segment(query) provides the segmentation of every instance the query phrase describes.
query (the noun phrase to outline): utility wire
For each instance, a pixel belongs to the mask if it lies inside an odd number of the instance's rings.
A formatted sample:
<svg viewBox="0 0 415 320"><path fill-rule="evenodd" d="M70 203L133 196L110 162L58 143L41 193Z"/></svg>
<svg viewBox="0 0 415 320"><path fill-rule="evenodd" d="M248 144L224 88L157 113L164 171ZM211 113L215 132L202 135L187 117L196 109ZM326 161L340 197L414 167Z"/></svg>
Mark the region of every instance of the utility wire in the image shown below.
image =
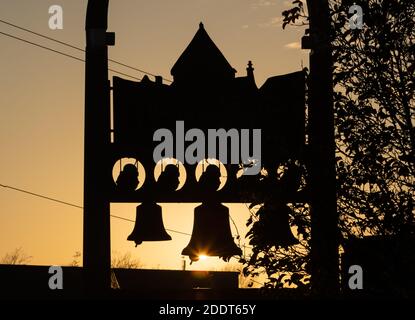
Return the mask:
<svg viewBox="0 0 415 320"><path fill-rule="evenodd" d="M250 206L246 203L244 203L250 214L252 218L256 221L258 221L258 219L256 215L252 212Z"/></svg>
<svg viewBox="0 0 415 320"><path fill-rule="evenodd" d="M73 207L80 209L83 209L83 206L78 205L64 201L54 198L40 194L29 191L11 186L2 184L0 184L0 187L17 191L22 193L27 194L44 199L58 203ZM118 215L110 214L111 217L122 220L135 223L135 221L130 219L119 216ZM191 236L191 234L171 229L166 229L166 230L171 232L188 236ZM249 280L258 284L263 285L265 285L264 284L255 280L251 278ZM231 217L232 222L235 224L233 220ZM249 246L245 246L243 247L248 247L249 249ZM236 224L235 227L237 230L236 226ZM239 237L239 232L238 235Z"/></svg>
<svg viewBox="0 0 415 320"><path fill-rule="evenodd" d="M82 209L83 209L83 207L78 205L67 202L53 198L36 193L14 187L6 185L0 184L1 187L14 190L20 192L31 195L37 197L45 199L59 203L77 208Z"/></svg>
<svg viewBox="0 0 415 320"><path fill-rule="evenodd" d="M85 52L85 50L81 48L71 44L59 40L54 38L49 37L45 35L31 30L17 25L0 19L0 23L2 23L13 27L35 35L43 38L60 44L79 51L84 52ZM108 61L139 72L155 77L156 75L152 73L146 71L126 64L112 59L108 59ZM165 78L163 77L164 80L171 83L174 81Z"/></svg>
<svg viewBox="0 0 415 320"><path fill-rule="evenodd" d="M47 36L25 28L0 19L1 24L2 23L13 27L33 34L40 37L47 39L66 46L80 51L84 51L84 50L80 48L70 44L64 42Z"/></svg>
<svg viewBox="0 0 415 320"><path fill-rule="evenodd" d="M73 207L80 209L83 209L83 206L78 205L64 201L54 198L36 193L22 189L11 186L0 184L0 188L1 187L27 194L44 199L58 203ZM122 220L135 223L135 221L130 219L119 216L112 214L110 214L111 217ZM165 230L175 233L184 235L191 236L191 234L171 229L167 229ZM248 280L251 281L261 285L264 285L264 283L259 282L251 278ZM246 248L251 248L253 247L247 246L243 246ZM231 220L233 221L232 217ZM236 224L235 227L236 229Z"/></svg>
<svg viewBox="0 0 415 320"><path fill-rule="evenodd" d="M73 59L83 62L85 62L85 60L62 52L45 46L32 42L16 36L6 33L0 31L0 33L4 35L24 42L41 48L57 53Z"/></svg>
<svg viewBox="0 0 415 320"><path fill-rule="evenodd" d="M237 239L239 244L239 248L241 246L240 243L240 236L239 231L235 222L229 213L229 217L234 226L234 228L236 229L237 235Z"/></svg>
<svg viewBox="0 0 415 320"><path fill-rule="evenodd" d="M1 187L9 189L41 198L58 203L73 207L80 209L83 209L83 206L78 205L64 201L54 198L40 194L29 191L11 186L0 184L0 188ZM134 223L135 221L130 219L115 215L111 214L110 216L114 218L120 219L126 221L132 222ZM165 229L168 231L184 235L191 236L191 234L186 233L179 231L171 229Z"/></svg>
<svg viewBox="0 0 415 320"><path fill-rule="evenodd" d="M7 185L1 184L0 183L0 187L6 188L9 189L41 198L58 203L77 208L79 209L83 209L85 207L71 203L54 198L37 193ZM111 217L126 221L132 222L134 223L135 221L130 219L115 215L114 214L110 214ZM184 235L191 236L191 234L171 229L167 229L165 230ZM234 225L237 231L239 237L239 232L233 219L230 216L230 218ZM249 246L245 246L246 248L250 248Z"/></svg>
<svg viewBox="0 0 415 320"><path fill-rule="evenodd" d="M78 61L85 62L85 60L69 54L50 48L24 39L10 34L6 33L0 31L0 34L4 35L9 37L32 45L53 52L73 59ZM108 69L108 70L114 73L118 74L137 80L143 80L140 78L138 78L122 72L109 68Z"/></svg>
<svg viewBox="0 0 415 320"><path fill-rule="evenodd" d="M37 193L7 185L1 184L0 183L0 187L1 187L27 194L44 199L58 203L73 207L80 209L82 209L85 207L75 204L71 203L54 198ZM130 219L119 216L118 215L110 214L111 217L122 220L135 223L135 221ZM171 229L165 229L168 231L184 235L191 236L191 234ZM231 220L234 224L239 236L239 232L233 219L230 217ZM246 248L251 248L253 247L243 245Z"/></svg>

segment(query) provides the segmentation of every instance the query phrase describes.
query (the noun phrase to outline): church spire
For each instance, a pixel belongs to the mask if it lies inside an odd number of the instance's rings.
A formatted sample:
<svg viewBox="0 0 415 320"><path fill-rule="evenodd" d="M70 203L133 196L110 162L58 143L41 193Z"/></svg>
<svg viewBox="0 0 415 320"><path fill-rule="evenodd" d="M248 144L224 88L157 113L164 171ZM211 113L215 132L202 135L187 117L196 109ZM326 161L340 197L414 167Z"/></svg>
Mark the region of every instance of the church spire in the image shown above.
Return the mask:
<svg viewBox="0 0 415 320"><path fill-rule="evenodd" d="M203 23L201 21L198 30L190 43L181 55L171 70L171 73L174 78L174 82L177 84L181 83L192 84L203 82L213 83L227 81L235 78L236 70L232 67L212 40L206 31Z"/></svg>

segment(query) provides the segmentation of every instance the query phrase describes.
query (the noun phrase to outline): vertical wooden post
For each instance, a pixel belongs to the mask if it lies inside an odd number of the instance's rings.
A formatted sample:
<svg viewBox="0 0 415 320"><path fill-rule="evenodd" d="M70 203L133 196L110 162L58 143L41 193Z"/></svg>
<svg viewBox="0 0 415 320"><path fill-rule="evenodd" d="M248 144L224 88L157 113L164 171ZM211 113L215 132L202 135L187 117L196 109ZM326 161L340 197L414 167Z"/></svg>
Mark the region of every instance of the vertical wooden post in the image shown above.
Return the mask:
<svg viewBox="0 0 415 320"><path fill-rule="evenodd" d="M86 53L85 76L85 113L84 144L84 213L83 246L83 263L85 288L87 292L95 294L103 292L110 287L110 212L107 189L108 169L107 163L108 159L107 153L110 142L110 91L108 77L108 43L109 35L106 31L109 0L88 0L86 23Z"/></svg>
<svg viewBox="0 0 415 320"><path fill-rule="evenodd" d="M330 44L330 21L328 0L307 0L310 22L310 40L311 45L310 62L309 107L310 182L311 198L311 252L312 288L317 295L324 296L335 294L339 289L339 261L338 248L339 242L338 219L336 199L335 148L334 129L333 90L332 71L333 65Z"/></svg>

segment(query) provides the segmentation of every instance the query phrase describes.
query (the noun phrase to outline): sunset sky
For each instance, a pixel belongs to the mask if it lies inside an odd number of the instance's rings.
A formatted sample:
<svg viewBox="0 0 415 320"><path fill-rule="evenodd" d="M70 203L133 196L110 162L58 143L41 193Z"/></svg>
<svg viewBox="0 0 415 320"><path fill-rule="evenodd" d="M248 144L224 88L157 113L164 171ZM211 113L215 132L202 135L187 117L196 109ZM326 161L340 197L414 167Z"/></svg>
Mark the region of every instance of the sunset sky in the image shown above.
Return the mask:
<svg viewBox="0 0 415 320"><path fill-rule="evenodd" d="M80 205L83 199L83 126L84 104L84 64L80 62L10 38L0 34L0 68L1 72L0 119L0 184L12 186ZM116 45L109 50L110 58L170 79L170 69L191 40L202 20L208 33L230 63L237 71L237 76L244 76L248 59L253 61L257 85L261 86L268 77L296 71L308 65L308 52L298 47L305 28L289 28L283 32L281 25L281 12L290 6L291 1L275 0L128 0L116 1L112 0L109 11L109 31L116 32ZM75 252L82 250L82 210L49 201L0 187L0 257L20 246L32 258L30 263L44 265L66 265L70 263ZM83 48L85 44L84 25L87 0L0 0L0 19L32 30ZM147 268L177 269L181 267L181 250L188 244L189 236L171 232L172 241L143 244L135 249L133 243L126 240L133 227L133 223L111 218L111 240L112 250L121 254L129 252ZM188 233L192 232L194 204L162 204L165 228ZM14 35L83 58L83 54L0 23L0 31ZM250 213L244 204L228 205L242 237L241 242L247 244L245 223ZM52 31L48 28L49 6L56 4L63 6L64 29ZM110 213L135 220L135 204L112 204ZM191 269L219 269L225 265L216 258L210 258L192 265ZM143 74L112 64L111 68L142 78Z"/></svg>

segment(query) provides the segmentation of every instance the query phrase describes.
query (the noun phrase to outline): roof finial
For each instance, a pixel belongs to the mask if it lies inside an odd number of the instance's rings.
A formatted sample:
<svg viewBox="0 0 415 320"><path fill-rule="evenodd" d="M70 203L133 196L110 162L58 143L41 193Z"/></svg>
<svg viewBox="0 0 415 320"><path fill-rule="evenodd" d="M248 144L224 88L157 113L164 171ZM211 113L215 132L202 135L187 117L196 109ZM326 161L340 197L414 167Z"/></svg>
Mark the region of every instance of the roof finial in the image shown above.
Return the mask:
<svg viewBox="0 0 415 320"><path fill-rule="evenodd" d="M248 79L255 81L254 78L254 70L252 61L249 61L248 64L248 66L246 70L247 70L247 75Z"/></svg>
<svg viewBox="0 0 415 320"><path fill-rule="evenodd" d="M202 21L201 23L200 21L199 26L200 29L204 29L204 25Z"/></svg>

